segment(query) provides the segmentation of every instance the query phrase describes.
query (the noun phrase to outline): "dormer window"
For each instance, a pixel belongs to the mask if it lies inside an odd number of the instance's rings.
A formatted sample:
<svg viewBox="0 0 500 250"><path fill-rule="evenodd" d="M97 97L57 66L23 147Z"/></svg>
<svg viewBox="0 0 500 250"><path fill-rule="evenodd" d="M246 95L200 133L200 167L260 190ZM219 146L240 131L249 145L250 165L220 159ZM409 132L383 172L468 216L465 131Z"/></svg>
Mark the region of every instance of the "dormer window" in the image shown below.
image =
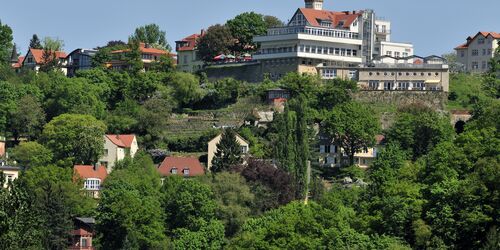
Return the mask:
<svg viewBox="0 0 500 250"><path fill-rule="evenodd" d="M344 21L339 21L338 25L336 26L340 27L343 27L345 23Z"/></svg>
<svg viewBox="0 0 500 250"><path fill-rule="evenodd" d="M190 173L190 172L189 168L185 168L184 170L183 168L183 175L186 177L188 177Z"/></svg>
<svg viewBox="0 0 500 250"><path fill-rule="evenodd" d="M177 168L172 168L171 170L171 174L172 174L176 175L177 173Z"/></svg>
<svg viewBox="0 0 500 250"><path fill-rule="evenodd" d="M330 27L332 26L332 22L328 20L321 20L320 22L320 26L325 27Z"/></svg>

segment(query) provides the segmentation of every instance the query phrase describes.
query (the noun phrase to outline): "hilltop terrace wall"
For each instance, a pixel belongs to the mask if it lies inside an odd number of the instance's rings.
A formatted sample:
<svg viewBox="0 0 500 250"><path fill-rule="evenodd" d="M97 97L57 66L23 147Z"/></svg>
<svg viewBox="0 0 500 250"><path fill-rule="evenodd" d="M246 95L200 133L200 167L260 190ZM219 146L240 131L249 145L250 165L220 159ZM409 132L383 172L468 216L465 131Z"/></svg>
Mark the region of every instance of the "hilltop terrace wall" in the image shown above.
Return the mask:
<svg viewBox="0 0 500 250"><path fill-rule="evenodd" d="M368 104L373 103L380 103L397 106L395 107L406 106L412 104L418 104L427 106L439 111L445 110L448 95L446 92L436 91L399 91L360 91L352 94L353 99L360 102Z"/></svg>

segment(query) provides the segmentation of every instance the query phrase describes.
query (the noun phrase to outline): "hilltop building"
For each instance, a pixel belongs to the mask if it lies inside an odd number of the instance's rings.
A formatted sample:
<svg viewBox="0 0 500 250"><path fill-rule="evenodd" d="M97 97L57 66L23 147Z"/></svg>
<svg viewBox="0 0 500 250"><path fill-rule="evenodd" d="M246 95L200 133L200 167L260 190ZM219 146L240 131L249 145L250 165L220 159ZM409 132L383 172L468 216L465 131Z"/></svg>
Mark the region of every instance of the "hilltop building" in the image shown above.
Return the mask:
<svg viewBox="0 0 500 250"><path fill-rule="evenodd" d="M269 75L271 79L278 79L290 72L320 74L324 77L331 78L335 77L352 78L356 75L356 69L360 64L371 62L374 58L386 55L401 57L412 56L414 52L413 45L405 43L396 43L391 41L391 22L377 18L373 10L347 11L340 12L323 10L323 0L305 0L305 8L298 9L286 26L268 29L267 35L254 37L254 41L260 45L259 51L252 57L262 63L262 73ZM328 69L321 68L328 65Z"/></svg>
<svg viewBox="0 0 500 250"><path fill-rule="evenodd" d="M36 49L30 48L23 60L21 64L23 68L27 68L35 71L38 72L40 68L45 62L47 60L44 56L44 50L42 49ZM61 65L61 69L66 76L67 71L66 67L67 63L66 59L67 55L65 52L61 51L56 51L54 52L50 52L50 59L53 59L58 60L59 64Z"/></svg>
<svg viewBox="0 0 500 250"><path fill-rule="evenodd" d="M82 49L80 48L73 51L68 55L66 59L67 61L67 77L71 77L75 76L76 71L81 70L87 70L92 68L92 59L98 51L97 50L87 49Z"/></svg>
<svg viewBox="0 0 500 250"><path fill-rule="evenodd" d="M445 59L441 57L435 56L423 57L415 56L400 58L384 56L370 64L361 66L358 70L358 85L361 90L388 91L436 91L449 92L449 68ZM392 61L396 63L384 63L388 57Z"/></svg>
<svg viewBox="0 0 500 250"><path fill-rule="evenodd" d="M88 196L94 198L99 198L100 191L103 183L106 178L107 178L108 174L105 166L79 165L75 165L74 168L75 178L81 178L84 182L84 186L83 188Z"/></svg>
<svg viewBox="0 0 500 250"><path fill-rule="evenodd" d="M111 173L117 161L123 160L127 156L134 157L139 148L138 147L137 139L135 135L115 135L109 134L104 136L105 143L104 146L104 154L99 161L101 165L105 166L108 173Z"/></svg>
<svg viewBox="0 0 500 250"><path fill-rule="evenodd" d="M205 171L203 167L197 158L189 157L166 157L163 161L158 168L158 172L159 172L163 179L168 176L175 175L186 177L192 177L197 176L204 175Z"/></svg>
<svg viewBox="0 0 500 250"><path fill-rule="evenodd" d="M319 161L322 166L329 167L339 167L348 164L349 160L347 154L331 139L325 136L320 136L319 151L321 157ZM382 135L377 135L375 139L376 139L376 145L371 148L366 148L362 151L358 152L354 155L354 161L356 165L362 168L368 168L375 160L377 156L378 152L382 150L385 137Z"/></svg>
<svg viewBox="0 0 500 250"><path fill-rule="evenodd" d="M203 29L200 34L193 34L181 40L177 41L176 40L177 63L177 69L184 72L188 72L193 73L198 71L202 69L204 63L198 53L196 45L197 41L204 33Z"/></svg>
<svg viewBox="0 0 500 250"><path fill-rule="evenodd" d="M496 49L498 48L500 40L500 33L492 32L479 32L473 36L469 36L466 43L459 46L455 48L457 55L458 62L462 64L465 71L473 73L483 73L489 70L489 62L493 57Z"/></svg>
<svg viewBox="0 0 500 250"><path fill-rule="evenodd" d="M212 161L214 158L218 148L218 145L222 138L222 134L220 134L214 138L210 141L208 143L208 155L207 168L209 171L212 165ZM244 138L237 134L236 135L236 139L238 143L239 144L240 144L242 154L247 154L249 151L249 142L244 139Z"/></svg>
<svg viewBox="0 0 500 250"><path fill-rule="evenodd" d="M149 44L143 43L139 43L139 49L141 53L141 59L144 64L144 71L148 70L154 62L158 62L162 56L166 56L171 58L171 59L175 60L176 54L171 53L167 51L151 47ZM126 55L132 51L129 49L120 50L112 51L113 60L109 61L107 67L114 69L128 69L129 65L126 59Z"/></svg>

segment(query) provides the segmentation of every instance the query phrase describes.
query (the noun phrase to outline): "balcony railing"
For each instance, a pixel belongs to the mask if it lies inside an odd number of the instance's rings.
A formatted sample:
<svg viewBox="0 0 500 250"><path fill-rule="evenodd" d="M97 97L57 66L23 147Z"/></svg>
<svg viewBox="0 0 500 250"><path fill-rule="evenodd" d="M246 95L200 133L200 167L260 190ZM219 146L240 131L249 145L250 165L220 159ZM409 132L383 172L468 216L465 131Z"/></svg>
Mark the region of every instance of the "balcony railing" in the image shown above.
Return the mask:
<svg viewBox="0 0 500 250"><path fill-rule="evenodd" d="M337 38L352 39L359 39L359 34L355 32L352 32L344 30L328 28L315 27L305 26L284 26L286 27L281 27L268 29L267 35L270 36L286 35L291 34L304 34L320 36Z"/></svg>

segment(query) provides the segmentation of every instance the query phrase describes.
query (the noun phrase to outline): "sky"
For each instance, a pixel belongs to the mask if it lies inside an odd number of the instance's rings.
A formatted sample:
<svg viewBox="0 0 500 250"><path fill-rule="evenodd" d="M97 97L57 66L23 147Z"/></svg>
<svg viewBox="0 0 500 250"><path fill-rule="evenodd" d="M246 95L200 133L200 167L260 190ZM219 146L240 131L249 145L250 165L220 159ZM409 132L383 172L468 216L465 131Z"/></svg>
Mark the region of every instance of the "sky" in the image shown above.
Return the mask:
<svg viewBox="0 0 500 250"><path fill-rule="evenodd" d="M26 52L32 34L36 33L40 37L50 36L62 39L65 44L65 51L69 52L77 48L92 48L105 44L111 40L126 40L134 31L136 27L154 22L167 32L167 38L171 46L176 47L174 42L214 24L222 23L241 13L250 11L275 16L286 22L291 18L297 8L305 6L303 0L141 0L31 0L0 0L0 21L10 26L14 32L14 41L23 54ZM337 11L373 9L378 17L382 17L392 22L392 42L411 42L414 46L416 54L424 56L435 54L439 55L453 51L454 47L465 42L467 36L475 34L479 31L493 31L500 32L500 0L478 0L474 1L458 0L325 0L324 9Z"/></svg>

